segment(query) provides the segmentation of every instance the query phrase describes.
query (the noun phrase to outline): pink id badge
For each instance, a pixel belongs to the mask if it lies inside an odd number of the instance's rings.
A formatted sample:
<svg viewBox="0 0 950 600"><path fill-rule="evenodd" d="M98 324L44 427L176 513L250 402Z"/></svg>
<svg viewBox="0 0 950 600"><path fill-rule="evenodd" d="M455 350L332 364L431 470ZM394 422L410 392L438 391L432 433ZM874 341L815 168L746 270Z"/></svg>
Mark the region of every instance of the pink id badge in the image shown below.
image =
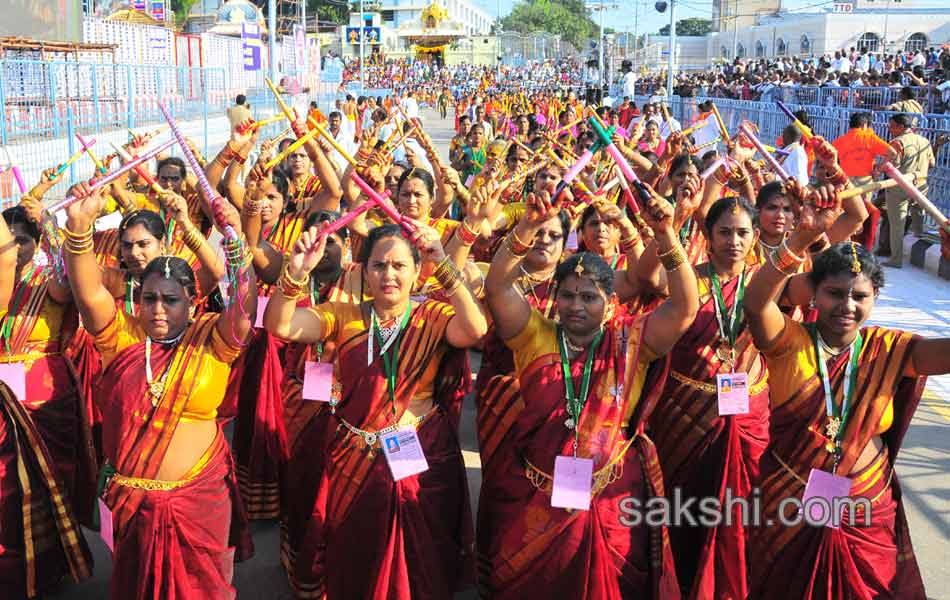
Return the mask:
<svg viewBox="0 0 950 600"><path fill-rule="evenodd" d="M717 374L718 411L720 416L749 414L749 402L748 377L746 373L738 372L736 373L721 373Z"/></svg>
<svg viewBox="0 0 950 600"><path fill-rule="evenodd" d="M100 520L100 528L99 535L112 553L114 551L114 540L113 519L112 512L103 500L99 497L98 505Z"/></svg>
<svg viewBox="0 0 950 600"><path fill-rule="evenodd" d="M26 400L26 381L25 364L21 362L13 362L11 363L0 363L0 380L6 384L21 402Z"/></svg>
<svg viewBox="0 0 950 600"><path fill-rule="evenodd" d="M379 442L391 471L394 481L398 481L407 477L426 471L429 467L415 429L410 427L383 434Z"/></svg>
<svg viewBox="0 0 950 600"><path fill-rule="evenodd" d="M269 296L259 296L258 299L256 317L254 327L260 329L264 327L263 322L263 317L269 300Z"/></svg>
<svg viewBox="0 0 950 600"><path fill-rule="evenodd" d="M305 368L302 395L304 400L327 402L331 401L331 395L333 380L333 364L311 361L306 361Z"/></svg>
<svg viewBox="0 0 950 600"><path fill-rule="evenodd" d="M554 477L551 503L552 507L582 510L589 510L591 499L593 464L593 459L579 458L568 456L557 456L555 460Z"/></svg>
<svg viewBox="0 0 950 600"><path fill-rule="evenodd" d="M836 475L822 470L813 468L810 472L802 500L802 508L804 519L809 525L839 528L842 520L842 511L847 505L852 484L851 478Z"/></svg>

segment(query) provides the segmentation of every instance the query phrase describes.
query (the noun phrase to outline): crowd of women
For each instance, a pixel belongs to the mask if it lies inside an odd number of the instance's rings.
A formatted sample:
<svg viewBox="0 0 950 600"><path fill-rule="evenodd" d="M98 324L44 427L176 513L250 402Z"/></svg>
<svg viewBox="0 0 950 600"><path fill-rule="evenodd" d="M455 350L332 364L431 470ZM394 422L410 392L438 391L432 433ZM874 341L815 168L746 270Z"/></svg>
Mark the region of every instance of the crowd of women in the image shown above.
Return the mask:
<svg viewBox="0 0 950 600"><path fill-rule="evenodd" d="M867 324L886 275L860 237L868 209L840 169L833 145L813 137L816 163L810 186L777 177L737 133L723 149L701 152L687 132L671 131L660 148L650 127L636 125L623 137L581 103L520 96L499 105L510 126L488 133L479 119L445 162L419 121L392 112L361 131L357 154L336 165L340 148L318 123L295 121L289 138L261 139L253 121L237 124L227 145L195 174L173 156L103 184L76 184L59 223L44 210L44 196L60 179L55 167L0 220L0 380L0 598L33 598L89 576L93 567L86 537L96 528L113 551L112 598L234 598L233 565L252 553L249 519L279 519L281 562L297 598L446 599L475 584L483 598L926 599L907 526L895 461L928 375L950 372L950 342ZM675 496L692 499L760 498L762 525L731 517L711 526L629 518L631 508ZM463 401L475 402L482 484L474 516L459 438ZM798 520L783 500L833 496L867 500L827 526ZM418 143L405 164L391 158L407 135ZM97 218L121 211L118 228L100 228ZM128 152L143 154L152 140L135 135ZM476 350L482 358L474 382L470 358Z"/></svg>

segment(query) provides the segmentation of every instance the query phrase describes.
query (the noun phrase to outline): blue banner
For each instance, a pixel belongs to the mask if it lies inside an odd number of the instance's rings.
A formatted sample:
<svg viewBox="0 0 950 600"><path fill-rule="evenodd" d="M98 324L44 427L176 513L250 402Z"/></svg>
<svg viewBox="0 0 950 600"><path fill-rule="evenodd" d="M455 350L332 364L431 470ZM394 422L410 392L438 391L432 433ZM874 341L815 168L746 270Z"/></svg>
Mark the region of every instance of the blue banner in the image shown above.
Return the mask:
<svg viewBox="0 0 950 600"><path fill-rule="evenodd" d="M243 53L243 62L245 71L256 71L260 70L262 65L261 56L262 52L261 29L260 25L253 23L243 22L242 27Z"/></svg>

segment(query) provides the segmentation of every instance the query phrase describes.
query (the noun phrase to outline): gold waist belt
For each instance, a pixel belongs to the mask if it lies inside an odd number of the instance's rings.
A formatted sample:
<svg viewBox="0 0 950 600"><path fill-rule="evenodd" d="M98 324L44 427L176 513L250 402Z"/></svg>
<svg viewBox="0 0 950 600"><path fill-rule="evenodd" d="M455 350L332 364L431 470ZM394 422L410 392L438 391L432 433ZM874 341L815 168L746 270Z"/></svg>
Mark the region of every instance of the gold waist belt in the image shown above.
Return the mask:
<svg viewBox="0 0 950 600"><path fill-rule="evenodd" d="M715 383L705 382L693 379L685 375L671 369L668 374L672 379L695 389L710 394L717 394L718 391ZM761 377L759 381L750 384L749 391L750 396L757 395L766 389L768 385L768 377Z"/></svg>
<svg viewBox="0 0 950 600"><path fill-rule="evenodd" d="M176 489L182 487L190 482L194 478L190 478L174 481L147 479L123 476L117 473L111 477L111 483L125 487L150 491L166 491Z"/></svg>
<svg viewBox="0 0 950 600"><path fill-rule="evenodd" d="M607 486L621 478L623 474L623 464L622 460L626 453L632 445L636 437L627 441L619 453L600 469L593 473L591 493L592 497L597 495L604 490ZM525 476L536 488L549 494L551 493L553 484L553 476L543 471L531 463L528 459L524 457L525 467Z"/></svg>
<svg viewBox="0 0 950 600"><path fill-rule="evenodd" d="M338 414L335 414L342 424L349 432L362 438L367 447L372 447L380 443L380 439L384 435L402 428L410 427L417 429L436 409L438 405L434 403L427 412L408 423L394 425L375 431L369 431L358 428L349 423Z"/></svg>

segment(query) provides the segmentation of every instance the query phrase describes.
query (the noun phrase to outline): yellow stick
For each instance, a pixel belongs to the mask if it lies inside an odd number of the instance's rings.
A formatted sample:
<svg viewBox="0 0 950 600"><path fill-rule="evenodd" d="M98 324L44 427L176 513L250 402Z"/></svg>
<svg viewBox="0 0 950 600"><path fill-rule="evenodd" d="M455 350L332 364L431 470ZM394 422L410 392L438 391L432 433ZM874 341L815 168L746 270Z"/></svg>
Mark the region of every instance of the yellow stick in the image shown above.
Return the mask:
<svg viewBox="0 0 950 600"><path fill-rule="evenodd" d="M856 196L878 191L883 189L887 189L898 185L897 181L892 179L882 180L883 181L872 182L858 187L850 188L839 193L837 197L841 200L843 200Z"/></svg>
<svg viewBox="0 0 950 600"><path fill-rule="evenodd" d="M286 118L292 124L294 124L296 120L295 112L285 103L276 87L270 79L265 77L265 82L272 92L278 105Z"/></svg>
<svg viewBox="0 0 950 600"><path fill-rule="evenodd" d="M288 146L285 150L269 161L265 165L265 169L271 169L273 168L292 153L318 134L317 130L311 130Z"/></svg>
<svg viewBox="0 0 950 600"><path fill-rule="evenodd" d="M713 114L718 124L721 134L722 138L727 144L731 144L732 142L731 138L727 130L724 122L714 102L711 106Z"/></svg>
<svg viewBox="0 0 950 600"><path fill-rule="evenodd" d="M314 131L319 132L341 155L346 160L355 168L359 166L355 159L340 146L329 132L313 119L308 117L309 123L314 127Z"/></svg>
<svg viewBox="0 0 950 600"><path fill-rule="evenodd" d="M277 114L267 118L256 122L251 126L250 130L255 130L280 121L287 117L283 114Z"/></svg>
<svg viewBox="0 0 950 600"><path fill-rule="evenodd" d="M687 129L682 131L683 136L686 137L698 130L706 126L708 122L708 119L704 119L699 121Z"/></svg>

